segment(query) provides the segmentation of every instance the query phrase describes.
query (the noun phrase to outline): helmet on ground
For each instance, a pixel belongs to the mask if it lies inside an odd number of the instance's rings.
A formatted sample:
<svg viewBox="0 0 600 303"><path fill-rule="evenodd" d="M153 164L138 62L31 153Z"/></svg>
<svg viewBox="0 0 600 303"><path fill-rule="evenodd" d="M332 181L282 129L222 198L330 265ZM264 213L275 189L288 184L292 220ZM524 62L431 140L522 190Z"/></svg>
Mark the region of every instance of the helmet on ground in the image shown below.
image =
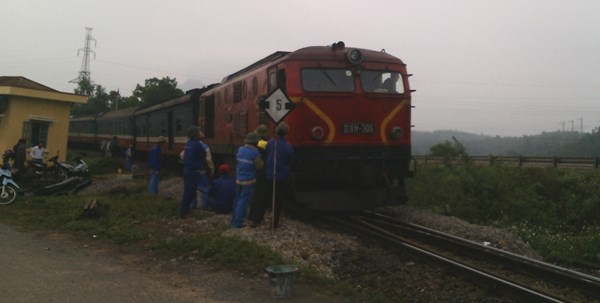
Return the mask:
<svg viewBox="0 0 600 303"><path fill-rule="evenodd" d="M259 142L260 138L255 132L251 132L249 133L248 133L245 139L245 143L248 144L256 144Z"/></svg>

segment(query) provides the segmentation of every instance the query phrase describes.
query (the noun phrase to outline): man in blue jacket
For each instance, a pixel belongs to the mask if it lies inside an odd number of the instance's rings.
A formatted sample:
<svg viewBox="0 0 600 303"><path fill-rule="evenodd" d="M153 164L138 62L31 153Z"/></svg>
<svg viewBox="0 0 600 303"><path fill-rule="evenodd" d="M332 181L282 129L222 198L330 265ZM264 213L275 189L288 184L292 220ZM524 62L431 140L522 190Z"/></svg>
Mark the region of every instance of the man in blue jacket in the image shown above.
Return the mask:
<svg viewBox="0 0 600 303"><path fill-rule="evenodd" d="M149 194L158 194L159 186L159 173L161 169L162 163L162 159L161 148L165 141L165 137L161 136L158 139L158 140L151 150L149 158L150 175L149 184Z"/></svg>
<svg viewBox="0 0 600 303"><path fill-rule="evenodd" d="M238 228L244 227L244 220L246 216L248 204L251 200L254 187L256 180L256 171L264 165L257 147L260 138L255 132L251 132L246 136L245 145L239 148L236 157L236 193L230 223L231 227Z"/></svg>
<svg viewBox="0 0 600 303"><path fill-rule="evenodd" d="M229 175L229 165L225 163L219 166L220 177L214 180L213 184L209 191L209 198L207 203L208 207L218 214L225 214L231 212L234 200L235 199L236 185L235 179Z"/></svg>
<svg viewBox="0 0 600 303"><path fill-rule="evenodd" d="M267 157L266 172L267 183L271 184L268 195L274 203L274 209L273 228L278 228L284 201L293 199L290 183L289 181L291 173L291 166L294 156L294 152L292 147L287 141L285 137L289 131L289 127L287 123L281 122L275 130L277 136L268 142L266 150Z"/></svg>
<svg viewBox="0 0 600 303"><path fill-rule="evenodd" d="M184 190L180 205L179 215L182 219L186 217L192 202L196 197L196 191L201 174L206 171L206 153L204 148L199 139L200 135L200 128L196 126L191 126L188 130L188 142L185 144L183 156L183 168Z"/></svg>

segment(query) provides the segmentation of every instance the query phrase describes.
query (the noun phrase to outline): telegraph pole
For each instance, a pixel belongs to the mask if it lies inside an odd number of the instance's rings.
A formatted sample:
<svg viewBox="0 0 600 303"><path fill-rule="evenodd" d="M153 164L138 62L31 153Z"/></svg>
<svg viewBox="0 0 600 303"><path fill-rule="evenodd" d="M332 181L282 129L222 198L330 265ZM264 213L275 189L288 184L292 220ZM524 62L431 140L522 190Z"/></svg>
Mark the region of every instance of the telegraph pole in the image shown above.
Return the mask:
<svg viewBox="0 0 600 303"><path fill-rule="evenodd" d="M574 120L570 120L569 122L571 123L571 132L574 132Z"/></svg>
<svg viewBox="0 0 600 303"><path fill-rule="evenodd" d="M79 49L77 55L79 56L80 53L83 53L83 57L80 71L78 77L70 81L70 83L78 83L85 78L90 84L92 83L91 79L90 64L90 54L94 54L94 60L96 54L91 48L91 42L93 41L96 47L96 41L91 34L93 29L89 27L86 27L85 47Z"/></svg>

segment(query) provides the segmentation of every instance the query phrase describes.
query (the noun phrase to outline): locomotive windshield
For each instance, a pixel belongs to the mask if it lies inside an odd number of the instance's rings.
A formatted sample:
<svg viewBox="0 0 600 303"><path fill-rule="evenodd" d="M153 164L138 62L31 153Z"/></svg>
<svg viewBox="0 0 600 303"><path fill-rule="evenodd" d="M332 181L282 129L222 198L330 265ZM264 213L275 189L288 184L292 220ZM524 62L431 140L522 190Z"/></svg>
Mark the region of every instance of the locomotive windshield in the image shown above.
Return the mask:
<svg viewBox="0 0 600 303"><path fill-rule="evenodd" d="M352 71L344 69L304 69L302 72L302 85L304 90L310 92L353 92L355 88Z"/></svg>
<svg viewBox="0 0 600 303"><path fill-rule="evenodd" d="M368 93L389 93L402 94L405 92L402 80L401 81L400 73L395 72L383 71L363 71L361 74L361 81L363 90Z"/></svg>

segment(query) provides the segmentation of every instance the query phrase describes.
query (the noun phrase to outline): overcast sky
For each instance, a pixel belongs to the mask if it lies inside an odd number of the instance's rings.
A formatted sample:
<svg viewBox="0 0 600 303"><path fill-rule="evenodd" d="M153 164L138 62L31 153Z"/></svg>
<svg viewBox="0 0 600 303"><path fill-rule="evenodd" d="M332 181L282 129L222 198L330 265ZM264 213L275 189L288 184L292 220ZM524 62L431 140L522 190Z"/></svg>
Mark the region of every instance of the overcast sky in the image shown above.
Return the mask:
<svg viewBox="0 0 600 303"><path fill-rule="evenodd" d="M600 0L439 0L435 1L373 0L170 0L93 0L2 0L0 12L0 76L22 76L64 92L73 92L75 84L69 82L77 77L82 65L83 53L77 51L85 45L85 27L93 28L92 35L95 40L90 66L92 80L109 90L119 90L123 96L129 96L138 83L143 85L146 78L169 76L176 79L183 90L219 82L224 77L276 51L292 51L303 47L343 41L349 46L386 51L404 61L412 75L411 86L418 91L413 95L413 122L415 130L427 131L452 129L480 134L508 136L532 135L561 129L589 132L600 125Z"/></svg>

